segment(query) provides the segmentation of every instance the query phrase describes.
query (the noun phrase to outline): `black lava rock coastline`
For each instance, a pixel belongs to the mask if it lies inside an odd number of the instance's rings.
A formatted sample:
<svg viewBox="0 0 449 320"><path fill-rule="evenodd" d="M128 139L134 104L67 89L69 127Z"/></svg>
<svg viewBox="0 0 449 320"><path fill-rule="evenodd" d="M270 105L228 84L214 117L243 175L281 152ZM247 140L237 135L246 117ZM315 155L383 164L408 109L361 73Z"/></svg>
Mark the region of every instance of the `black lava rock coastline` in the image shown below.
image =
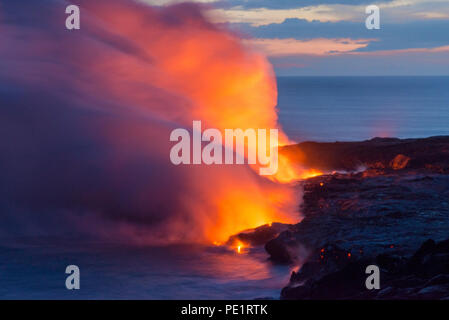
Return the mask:
<svg viewBox="0 0 449 320"><path fill-rule="evenodd" d="M304 181L304 199L301 209L304 219L296 225L287 228L264 245L274 263L298 263L302 265L298 272L293 272L289 284L282 290L281 299L449 299L449 137L433 137L423 139L376 138L365 142L323 143L307 142L283 148L282 152L308 166L332 173ZM365 267L370 264L378 265L381 271L381 290L368 290L365 286Z"/></svg>

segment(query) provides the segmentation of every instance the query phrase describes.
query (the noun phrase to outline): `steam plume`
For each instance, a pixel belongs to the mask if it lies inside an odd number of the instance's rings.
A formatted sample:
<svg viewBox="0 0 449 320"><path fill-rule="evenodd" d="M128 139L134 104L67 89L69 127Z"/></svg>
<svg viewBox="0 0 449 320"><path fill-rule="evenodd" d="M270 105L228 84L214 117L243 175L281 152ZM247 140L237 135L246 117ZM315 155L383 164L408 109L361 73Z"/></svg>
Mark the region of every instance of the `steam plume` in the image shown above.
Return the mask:
<svg viewBox="0 0 449 320"><path fill-rule="evenodd" d="M192 120L201 120L209 128L277 128L276 86L272 69L266 59L243 45L237 36L208 22L199 5L181 4L160 8L123 0L79 1L82 19L80 31L65 30L65 2L56 0L30 1L32 0L2 2L0 9L0 144L0 231L0 235L57 234L87 234L101 237L139 241L147 243L181 241L224 241L231 234L272 221L294 222L297 203L290 188L261 177L247 166L173 166L169 158L169 135L174 128L191 126Z"/></svg>

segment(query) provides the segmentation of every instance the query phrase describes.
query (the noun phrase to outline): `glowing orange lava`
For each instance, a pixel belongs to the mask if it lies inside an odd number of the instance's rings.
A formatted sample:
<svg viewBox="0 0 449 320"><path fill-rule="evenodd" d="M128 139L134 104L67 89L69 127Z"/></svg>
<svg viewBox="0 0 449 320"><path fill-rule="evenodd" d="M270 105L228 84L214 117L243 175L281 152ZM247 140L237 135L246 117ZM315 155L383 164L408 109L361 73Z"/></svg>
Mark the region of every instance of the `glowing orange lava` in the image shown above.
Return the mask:
<svg viewBox="0 0 449 320"><path fill-rule="evenodd" d="M247 245L241 241L237 240L235 243L230 246L232 249L236 251L236 253L241 254L245 253L245 252L248 247L248 245Z"/></svg>
<svg viewBox="0 0 449 320"><path fill-rule="evenodd" d="M97 86L110 94L109 99L148 113L153 117L169 121L179 127L191 126L193 120L201 120L205 128L217 128L223 135L224 129L279 129L279 142L270 145L282 146L290 143L278 124L277 111L277 88L275 74L267 58L242 42L234 32L230 32L209 22L199 6L188 4L169 6L158 9L111 0L112 1L86 2L85 9L95 14L111 34L111 38L123 39L137 53L133 55L122 50L114 51L106 57L92 59L86 64L85 71L93 79L99 79ZM213 169L202 167L190 168L184 174L185 192L176 196L176 200L182 203L182 209L175 219L171 219L167 234L180 235L181 241L196 241L221 245L231 236L241 231L273 222L294 223L298 221L298 191L287 185L295 181L321 175L319 170L301 168L299 161L278 153L278 172L274 176L258 177L246 166L217 166ZM155 93L155 88L160 88L168 95L161 100ZM236 246L238 252L243 252L245 245ZM168 161L168 155L164 155L164 161ZM249 166L257 172L257 166Z"/></svg>
<svg viewBox="0 0 449 320"><path fill-rule="evenodd" d="M306 179L322 175L324 173L320 171L315 169L310 169L303 171L301 174L301 179Z"/></svg>
<svg viewBox="0 0 449 320"><path fill-rule="evenodd" d="M297 222L294 216L289 213L295 208L287 208L283 209L282 204L294 197L293 190L287 187L279 186L273 186L272 190L268 187L262 188L256 185L240 185L231 183L228 188L227 185L217 192L216 197L216 213L213 220L212 218L201 222L205 224L205 236L211 243L220 244L225 243L231 235L234 235L242 231L260 226L265 224L269 224L274 221L278 222L293 223ZM242 248L245 245L241 244Z"/></svg>
<svg viewBox="0 0 449 320"><path fill-rule="evenodd" d="M276 174L269 178L275 181L283 184L306 179L322 175L324 173L315 169L306 169L302 167L299 159L291 159L287 156L281 153L279 155L279 159L278 170Z"/></svg>

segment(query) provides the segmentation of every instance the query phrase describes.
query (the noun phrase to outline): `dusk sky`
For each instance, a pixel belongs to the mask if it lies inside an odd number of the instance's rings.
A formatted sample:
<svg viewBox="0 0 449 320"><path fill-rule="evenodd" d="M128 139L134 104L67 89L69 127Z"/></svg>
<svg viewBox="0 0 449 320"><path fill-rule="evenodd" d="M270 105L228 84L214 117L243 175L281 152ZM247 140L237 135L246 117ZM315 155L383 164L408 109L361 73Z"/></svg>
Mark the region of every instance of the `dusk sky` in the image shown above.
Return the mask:
<svg viewBox="0 0 449 320"><path fill-rule="evenodd" d="M207 12L215 21L229 24L231 28L249 39L248 44L253 45L266 53L273 64L277 75L449 75L449 0L386 0L382 1L356 0L195 0L206 5ZM368 30L365 26L365 7L373 4L380 7L380 30ZM140 0L153 5L164 5L179 2L170 0Z"/></svg>

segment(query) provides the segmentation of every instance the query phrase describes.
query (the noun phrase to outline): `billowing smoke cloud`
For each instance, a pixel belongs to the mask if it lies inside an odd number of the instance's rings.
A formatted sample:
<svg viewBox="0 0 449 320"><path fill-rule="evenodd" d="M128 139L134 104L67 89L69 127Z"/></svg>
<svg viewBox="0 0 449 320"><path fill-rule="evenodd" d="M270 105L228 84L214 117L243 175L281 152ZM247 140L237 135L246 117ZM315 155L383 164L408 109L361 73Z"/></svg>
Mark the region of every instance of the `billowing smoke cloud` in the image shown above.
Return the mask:
<svg viewBox="0 0 449 320"><path fill-rule="evenodd" d="M208 22L198 5L182 4L161 8L155 8L131 1L112 0L78 1L81 9L81 30L68 31L65 27L65 2L56 0L19 0L1 1L0 9L0 235L63 234L84 234L106 238L149 242L192 241L224 241L232 233L273 221L293 222L297 203L290 189L261 177L247 166L174 166L170 161L170 132L175 128L191 126L193 120L201 120L209 128L276 128L276 87L271 68L264 57L244 47L236 36Z"/></svg>

